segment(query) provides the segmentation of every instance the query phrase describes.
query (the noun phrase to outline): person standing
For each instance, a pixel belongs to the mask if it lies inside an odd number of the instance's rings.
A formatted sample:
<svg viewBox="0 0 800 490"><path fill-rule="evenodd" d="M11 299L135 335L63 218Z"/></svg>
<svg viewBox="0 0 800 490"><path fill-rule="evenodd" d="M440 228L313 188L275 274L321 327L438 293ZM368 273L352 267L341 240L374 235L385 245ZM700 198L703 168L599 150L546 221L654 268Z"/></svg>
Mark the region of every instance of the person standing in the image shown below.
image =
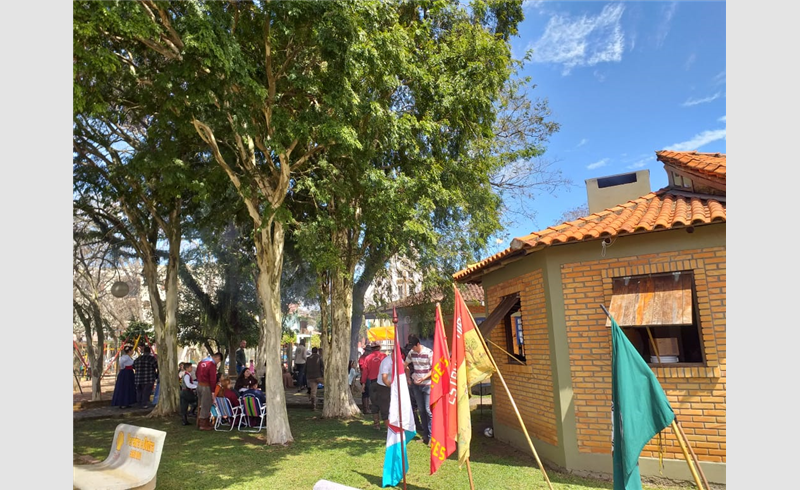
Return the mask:
<svg viewBox="0 0 800 490"><path fill-rule="evenodd" d="M371 348L365 348L358 360L359 372L359 378L361 386L360 388L362 401L362 410L364 414L370 413L369 398L369 392L367 388L367 384L368 379L365 374L367 372L366 363L367 358L371 352Z"/></svg>
<svg viewBox="0 0 800 490"><path fill-rule="evenodd" d="M183 363L183 373L181 377L180 408L180 412L182 419L182 425L186 426L189 425L188 419L189 405L197 405L197 397L196 393L197 385L192 379L192 372L193 366L191 362Z"/></svg>
<svg viewBox="0 0 800 490"><path fill-rule="evenodd" d="M421 421L421 432L423 443L427 445L430 441L431 427L431 421L432 417L430 407L431 372L433 357L433 351L420 343L419 338L415 335L410 335L408 339L411 349L405 361L407 373L409 372L409 365L413 365L413 372L410 376L412 383L410 386L414 399L415 398Z"/></svg>
<svg viewBox="0 0 800 490"><path fill-rule="evenodd" d="M392 375L393 373L393 360L392 355L385 355L379 366L378 375L376 382L373 388L375 388L375 395L374 399L378 409L377 411L380 415L380 420L386 424L386 428L389 428L388 423L389 411L391 399L391 385L393 381Z"/></svg>
<svg viewBox="0 0 800 490"><path fill-rule="evenodd" d="M208 431L213 429L210 423L211 411L211 407L215 400L214 390L217 384L217 365L222 362L222 357L221 353L217 352L210 356L206 357L198 364L197 371L197 393L200 409L197 420L198 426L200 430Z"/></svg>
<svg viewBox="0 0 800 490"><path fill-rule="evenodd" d="M306 343L305 339L301 339L300 342L296 348L294 354L295 369L297 370L297 382L298 388L297 392L301 391L307 387L305 367L306 368L307 351L305 343Z"/></svg>
<svg viewBox="0 0 800 490"><path fill-rule="evenodd" d="M311 354L307 359L306 366L306 375L309 387L309 399L311 403L312 411L316 411L318 384L324 382L324 366L322 358L318 351L318 347L312 347Z"/></svg>
<svg viewBox="0 0 800 490"><path fill-rule="evenodd" d="M380 350L380 344L374 341L369 344L372 351L367 357L365 361L366 370L362 374L363 378L367 380L363 391L369 392L370 410L373 416L374 428L380 429L380 422L378 417L379 411L379 406L377 397L378 393L376 388L379 372L379 368L381 363L386 356Z"/></svg>
<svg viewBox="0 0 800 490"><path fill-rule="evenodd" d="M148 408L150 405L150 399L157 376L158 371L157 360L151 353L151 348L147 345L141 346L141 353L133 363L133 367L135 375L134 379L136 387L137 403L141 408Z"/></svg>
<svg viewBox="0 0 800 490"><path fill-rule="evenodd" d="M236 369L237 375L241 373L247 366L247 357L245 352L246 344L246 340L241 340L239 349L235 352Z"/></svg>
<svg viewBox="0 0 800 490"><path fill-rule="evenodd" d="M128 345L123 348L123 353L119 359L119 373L116 381L111 404L113 406L117 406L121 409L128 408L136 403L137 396L133 366L134 361L129 355L133 350L132 346Z"/></svg>

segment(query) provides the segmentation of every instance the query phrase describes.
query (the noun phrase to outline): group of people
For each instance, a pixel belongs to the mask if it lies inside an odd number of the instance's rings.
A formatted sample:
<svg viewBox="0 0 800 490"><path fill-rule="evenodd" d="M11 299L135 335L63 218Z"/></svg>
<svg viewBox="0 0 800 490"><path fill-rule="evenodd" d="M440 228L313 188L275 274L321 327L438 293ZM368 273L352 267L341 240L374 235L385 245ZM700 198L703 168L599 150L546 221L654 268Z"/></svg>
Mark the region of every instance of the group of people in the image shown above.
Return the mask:
<svg viewBox="0 0 800 490"><path fill-rule="evenodd" d="M218 374L218 367L222 361L222 355L218 352L200 361L195 371L192 362L180 363L180 413L183 425L189 425L188 416L197 414L197 425L200 430L212 430L211 409L218 397L228 398L233 408L239 406L241 396L253 395L264 405L267 399L256 378L252 359L246 366L245 343L244 339L236 353L237 377L231 389L231 378ZM371 342L357 361L350 361L348 368L348 381L351 387L360 384L363 412L372 415L374 428L381 429L381 421L388 422L393 374L393 358L381 352L379 343ZM158 374L157 361L149 346L143 345L139 356L134 360L131 356L134 347L126 346L119 361L120 369L112 399L112 406L126 408L135 404L147 409ZM422 344L417 336L412 334L402 352L416 422L424 443L429 445L431 430L430 392L433 351ZM324 366L320 348L314 347L308 352L303 338L294 351L294 361L297 378L298 391L307 390L312 410L317 410L317 391L324 378ZM284 364L284 387L292 387L292 376Z"/></svg>
<svg viewBox="0 0 800 490"><path fill-rule="evenodd" d="M376 429L381 429L380 420L387 424L391 399L391 385L393 381L393 357L381 352L379 343L373 341L366 348L358 361L362 386L362 406L365 413L372 413L373 425ZM417 336L412 334L408 338L408 343L401 350L416 423L424 444L429 444L431 432L431 421L430 398L433 351L422 344Z"/></svg>
<svg viewBox="0 0 800 490"><path fill-rule="evenodd" d="M240 396L251 395L259 399L262 405L266 403L266 395L260 388L258 381L253 370L246 366L239 374L231 389L231 379L226 375L217 373L217 368L223 358L219 352L200 361L195 374L192 362L181 363L179 375L181 381L180 410L183 425L189 425L188 416L197 413L198 406L197 425L200 430L212 430L214 423L210 407L217 404L217 398L227 398L230 402L232 408L240 406Z"/></svg>
<svg viewBox="0 0 800 490"><path fill-rule="evenodd" d="M308 352L305 339L301 339L296 348L294 354L294 363L297 376L298 393L305 389L309 397L312 411L317 411L317 395L320 383L324 382L324 363L322 357L322 351L319 347L314 347ZM285 369L284 374L284 385L287 386L288 382Z"/></svg>
<svg viewBox="0 0 800 490"><path fill-rule="evenodd" d="M139 356L134 360L132 356L135 347L126 344L119 359L119 372L112 397L111 405L123 409L136 405L142 408L147 408L151 407L150 400L154 386L158 378L158 366L156 357L151 351L150 345L141 345Z"/></svg>

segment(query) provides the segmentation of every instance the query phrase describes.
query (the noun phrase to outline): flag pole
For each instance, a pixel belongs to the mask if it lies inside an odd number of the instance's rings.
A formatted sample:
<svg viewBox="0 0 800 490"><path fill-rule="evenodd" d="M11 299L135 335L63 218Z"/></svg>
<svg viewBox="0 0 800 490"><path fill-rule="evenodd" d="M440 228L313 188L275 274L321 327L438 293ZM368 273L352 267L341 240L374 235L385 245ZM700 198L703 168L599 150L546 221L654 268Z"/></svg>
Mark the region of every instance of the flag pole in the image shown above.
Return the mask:
<svg viewBox="0 0 800 490"><path fill-rule="evenodd" d="M397 333L398 316L397 318L396 308L393 308L393 317L392 321L394 325L394 329L395 333L394 338L394 343L392 355L393 357L393 369L395 373L395 379L396 387L398 402L398 418L400 429L400 435L401 461L403 472L403 488L406 490L405 450L406 450L404 439L405 435L405 430L402 421L402 402L399 384L399 367L394 365L397 360L395 357L395 350L399 348L399 341Z"/></svg>
<svg viewBox="0 0 800 490"><path fill-rule="evenodd" d="M506 383L493 357L486 344L482 334L479 328L475 328L478 335L489 358L505 389L518 420L521 426L530 448L541 470L550 490L554 489L548 477L544 467L536 451L516 404ZM473 323L475 323L471 313L467 308L467 310Z"/></svg>
<svg viewBox="0 0 800 490"><path fill-rule="evenodd" d="M699 469L699 461L693 461L687 449L688 441L684 442L684 439L681 437L682 433L674 418L673 419L671 426L680 446L685 459L695 482L699 490L705 490L701 483L695 465L695 463ZM649 327L648 325L646 329L652 346L657 358L659 364L661 364L660 356L655 342ZM600 306L609 319L612 317L605 306L602 303Z"/></svg>
<svg viewBox="0 0 800 490"><path fill-rule="evenodd" d="M471 490L474 490L474 484L470 465L470 461L468 457L466 459L466 463L469 480Z"/></svg>
<svg viewBox="0 0 800 490"><path fill-rule="evenodd" d="M698 472L702 479L705 485L705 488L710 488L699 461L679 423L675 419L672 425L673 431L686 458L686 449L688 447L689 454L693 462L694 467L689 463L690 470L699 488L704 488L699 486L699 481L696 472ZM646 329L653 349L656 355L659 364L662 364L660 354L649 326L647 326ZM683 447L685 443L686 448ZM687 457L687 464L689 461Z"/></svg>

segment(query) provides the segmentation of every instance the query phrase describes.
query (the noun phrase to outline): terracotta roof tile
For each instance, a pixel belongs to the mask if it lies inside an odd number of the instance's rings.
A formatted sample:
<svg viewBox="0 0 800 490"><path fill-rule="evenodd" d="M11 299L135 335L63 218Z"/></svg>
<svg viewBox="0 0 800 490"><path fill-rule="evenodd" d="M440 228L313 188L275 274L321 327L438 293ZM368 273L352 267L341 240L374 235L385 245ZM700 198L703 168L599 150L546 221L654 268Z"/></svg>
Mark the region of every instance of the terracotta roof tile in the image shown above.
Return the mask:
<svg viewBox="0 0 800 490"><path fill-rule="evenodd" d="M705 196L699 197L665 188L631 201L590 215L585 217L513 239L509 248L470 266L454 274L454 279L458 281L466 280L474 274L513 255L521 255L550 246L571 242L596 240L603 238L665 230L689 226L702 225L726 221L726 206L724 197L716 198ZM693 159L695 154L691 156L682 155L679 157ZM724 171L724 155L722 167Z"/></svg>
<svg viewBox="0 0 800 490"><path fill-rule="evenodd" d="M679 152L666 150L656 152L657 160L667 164L693 171L708 177L725 180L726 174L726 154L719 153Z"/></svg>
<svg viewBox="0 0 800 490"><path fill-rule="evenodd" d="M428 292L422 291L393 302L388 303L381 308L382 311L390 311L394 308L401 308L442 301L444 297L440 289L434 289ZM482 286L478 284L468 283L464 284L457 284L466 303L482 303L484 299L484 291Z"/></svg>

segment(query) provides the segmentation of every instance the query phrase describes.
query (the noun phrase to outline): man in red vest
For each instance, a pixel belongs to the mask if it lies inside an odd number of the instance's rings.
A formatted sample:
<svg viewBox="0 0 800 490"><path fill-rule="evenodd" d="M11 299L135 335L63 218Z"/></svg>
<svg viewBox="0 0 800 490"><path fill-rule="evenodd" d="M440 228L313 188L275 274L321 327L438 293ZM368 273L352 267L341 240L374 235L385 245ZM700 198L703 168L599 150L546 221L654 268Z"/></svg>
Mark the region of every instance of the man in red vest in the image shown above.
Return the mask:
<svg viewBox="0 0 800 490"><path fill-rule="evenodd" d="M215 402L214 395L214 389L217 383L217 365L222 362L222 354L218 352L205 358L198 365L196 371L197 388L196 390L200 409L197 419L199 429L207 431L213 430L210 420L211 412L211 406Z"/></svg>
<svg viewBox="0 0 800 490"><path fill-rule="evenodd" d="M371 350L370 354L365 358L364 363L365 368L362 372L362 379L363 383L362 391L369 396L370 403L369 403L373 416L374 428L381 429L379 418L379 405L375 395L376 390L373 387L377 382L381 361L387 356L380 351L380 344L374 340L368 346Z"/></svg>

